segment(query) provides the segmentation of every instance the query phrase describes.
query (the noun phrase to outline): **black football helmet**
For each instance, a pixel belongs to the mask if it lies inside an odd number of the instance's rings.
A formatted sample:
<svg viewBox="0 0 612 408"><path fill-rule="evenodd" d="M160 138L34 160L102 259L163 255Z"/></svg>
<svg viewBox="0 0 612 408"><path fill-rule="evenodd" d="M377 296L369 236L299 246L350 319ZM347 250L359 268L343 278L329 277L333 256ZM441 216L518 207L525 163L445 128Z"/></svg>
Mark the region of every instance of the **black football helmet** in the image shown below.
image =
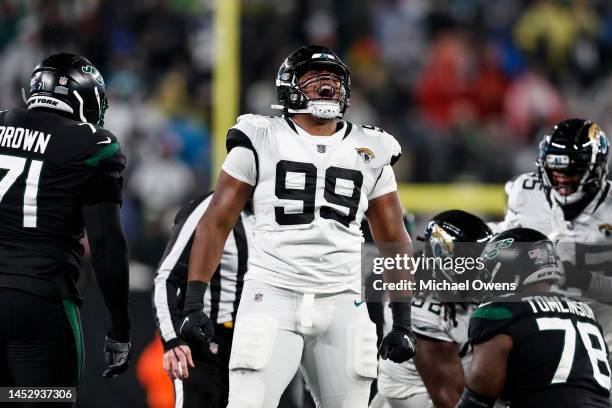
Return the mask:
<svg viewBox="0 0 612 408"><path fill-rule="evenodd" d="M487 244L481 255L484 267L479 271L477 279L485 283L505 283L517 285L514 291L506 290L495 291L483 290L480 294L480 299L511 292L520 292L525 285L541 282L558 283L562 278L562 271L559 265L559 261L552 242L543 234L535 230L527 228L514 228L495 235Z"/></svg>
<svg viewBox="0 0 612 408"><path fill-rule="evenodd" d="M26 100L28 108L44 108L60 110L67 113L76 120L103 126L105 113L108 107L105 85L102 75L93 65L90 61L83 57L73 54L64 53L49 56L39 63L32 72L30 84L30 97Z"/></svg>
<svg viewBox="0 0 612 408"><path fill-rule="evenodd" d="M435 215L427 224L424 235L425 246L424 251L427 258L455 258L459 257L475 259L479 256L486 244L493 235L492 231L482 219L470 213L459 210L449 210ZM436 265L432 270L434 278L456 283L461 283L474 278L475 269L462 268L463 270L440 267Z"/></svg>
<svg viewBox="0 0 612 408"><path fill-rule="evenodd" d="M550 133L544 137L540 145L537 163L539 176L544 186L552 191L554 198L562 205L576 203L584 197L592 197L602 188L607 172L609 143L605 134L597 124L589 120L581 119L567 119L555 125ZM569 176L581 176L580 181L572 186L555 184L552 174L553 170ZM560 189L570 189L570 194L561 194Z"/></svg>
<svg viewBox="0 0 612 408"><path fill-rule="evenodd" d="M323 119L341 118L350 104L350 72L348 68L341 60L335 52L323 46L309 45L300 48L290 54L284 61L278 71L276 79L276 85L278 105L272 105L272 108L283 110L284 114L289 115L297 113L309 113L314 116ZM339 89L331 89L330 98L310 100L303 91L307 86L325 79L331 79L339 81L340 85ZM333 74L320 74L300 84L299 79L306 71L318 67L323 67Z"/></svg>

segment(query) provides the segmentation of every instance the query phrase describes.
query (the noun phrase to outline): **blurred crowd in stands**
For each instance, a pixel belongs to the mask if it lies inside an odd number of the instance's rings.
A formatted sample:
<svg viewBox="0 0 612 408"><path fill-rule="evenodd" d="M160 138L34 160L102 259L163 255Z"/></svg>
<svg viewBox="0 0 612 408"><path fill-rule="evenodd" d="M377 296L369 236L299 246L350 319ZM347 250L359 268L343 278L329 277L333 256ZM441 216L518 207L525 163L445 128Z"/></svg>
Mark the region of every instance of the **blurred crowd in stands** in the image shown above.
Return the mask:
<svg viewBox="0 0 612 408"><path fill-rule="evenodd" d="M612 133L612 2L603 0L307 0L242 0L241 5L241 112L269 113L275 97L274 76L282 58L303 43L323 44L337 50L352 70L352 104L346 119L359 124L376 124L396 136L403 145L404 156L396 171L401 182L503 182L518 172L532 168L538 140L551 124L569 115L593 118ZM89 57L104 73L111 101L105 125L118 136L128 157L123 214L133 256L145 265L155 266L163 247L171 217L178 206L196 192L210 188L211 81L214 61L213 36L214 0L0 0L0 106L5 109L22 104L21 88L27 85L32 67L49 52L74 51Z"/></svg>

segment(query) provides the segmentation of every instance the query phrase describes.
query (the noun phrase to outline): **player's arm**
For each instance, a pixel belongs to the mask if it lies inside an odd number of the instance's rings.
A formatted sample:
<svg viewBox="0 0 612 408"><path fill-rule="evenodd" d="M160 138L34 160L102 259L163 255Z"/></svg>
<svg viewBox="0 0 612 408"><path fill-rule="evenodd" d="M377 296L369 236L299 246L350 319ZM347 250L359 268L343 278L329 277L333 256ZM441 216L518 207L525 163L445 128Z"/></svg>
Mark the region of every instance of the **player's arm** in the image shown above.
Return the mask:
<svg viewBox="0 0 612 408"><path fill-rule="evenodd" d="M107 377L114 377L127 370L131 353L130 336L130 322L128 310L129 298L129 274L127 245L121 224L119 203L103 202L84 206L82 212L87 232L91 255L91 259L98 284L111 317L111 324L107 334L105 346L105 356L108 368L103 374Z"/></svg>
<svg viewBox="0 0 612 408"><path fill-rule="evenodd" d="M189 270L183 310L183 317L179 332L180 337L193 348L197 348L214 336L213 324L203 311L203 298L208 284L221 259L226 239L237 221L247 201L251 197L256 181L256 163L252 152L242 148L230 150L222 169L214 193L207 209L197 225L189 260Z"/></svg>
<svg viewBox="0 0 612 408"><path fill-rule="evenodd" d="M387 257L404 256L402 255L412 256L412 243L403 223L403 212L397 192L394 191L369 200L368 219L373 238L376 243L394 243L389 247L380 247L382 255ZM407 291L393 291L390 296L393 319L392 329L383 339L380 349L382 359L388 358L397 363L406 361L413 357L416 350L414 337L411 326L411 294ZM383 276L386 282L405 280L412 280L411 270L399 270L385 271Z"/></svg>
<svg viewBox="0 0 612 408"><path fill-rule="evenodd" d="M415 355L414 362L417 369L425 385L435 407L442 408L450 408L455 407L460 397L465 384L463 368L459 354L458 344L454 343L427 338L421 336L417 336L417 345L419 352Z"/></svg>
<svg viewBox="0 0 612 408"><path fill-rule="evenodd" d="M609 302L612 297L612 278L609 274L612 269L612 257L609 255L612 248L612 240L605 243L591 244L587 244L571 242L557 242L555 248L561 260L565 279L562 287L576 288L581 289L584 295L604 303Z"/></svg>
<svg viewBox="0 0 612 408"><path fill-rule="evenodd" d="M396 254L412 256L412 241L406 230L403 220L403 210L397 192L395 191L369 201L369 206L367 215L371 233L375 243L389 243L394 244L388 247L381 248L381 253L386 256L395 256ZM405 269L401 271L392 270L383 272L384 281L393 281L399 278L406 279L412 279L411 271ZM393 291L390 295L391 301L408 301L408 306L411 295L409 291Z"/></svg>
<svg viewBox="0 0 612 408"><path fill-rule="evenodd" d="M222 170L220 173L214 193L207 209L197 225L189 260L188 284L195 281L209 282L221 259L227 237L236 223L247 201L252 194L253 186L234 178Z"/></svg>
<svg viewBox="0 0 612 408"><path fill-rule="evenodd" d="M120 218L120 213L122 182L121 172L125 166L125 158L115 137L108 132L98 131L97 135L100 140L113 140L110 144L94 144L83 164L92 172L83 190L82 201L82 214L90 247L92 265L107 308L112 321L105 340L105 357L108 368L103 374L107 377L115 377L127 369L131 355L130 332L130 322L128 310L129 300L129 275L127 243L123 231Z"/></svg>
<svg viewBox="0 0 612 408"><path fill-rule="evenodd" d="M477 345L474 350L472 364L472 368L467 380L466 386L459 402L456 408L492 408L497 398L501 395L506 381L506 377L508 358L513 346L513 342L510 336L504 334L500 334L487 341Z"/></svg>

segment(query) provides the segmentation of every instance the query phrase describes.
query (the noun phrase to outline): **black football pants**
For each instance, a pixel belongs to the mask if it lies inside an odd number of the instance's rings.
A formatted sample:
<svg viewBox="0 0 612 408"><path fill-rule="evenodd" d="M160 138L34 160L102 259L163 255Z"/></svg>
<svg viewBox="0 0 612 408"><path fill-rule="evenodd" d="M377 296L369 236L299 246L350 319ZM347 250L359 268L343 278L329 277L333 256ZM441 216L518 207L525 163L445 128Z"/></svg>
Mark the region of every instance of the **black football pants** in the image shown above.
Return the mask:
<svg viewBox="0 0 612 408"><path fill-rule="evenodd" d="M83 365L83 348L81 324L77 306L70 300L56 300L40 297L20 290L8 288L0 288L0 387L74 387L79 384ZM48 402L26 404L6 403L11 407L74 407L73 403L53 403Z"/></svg>

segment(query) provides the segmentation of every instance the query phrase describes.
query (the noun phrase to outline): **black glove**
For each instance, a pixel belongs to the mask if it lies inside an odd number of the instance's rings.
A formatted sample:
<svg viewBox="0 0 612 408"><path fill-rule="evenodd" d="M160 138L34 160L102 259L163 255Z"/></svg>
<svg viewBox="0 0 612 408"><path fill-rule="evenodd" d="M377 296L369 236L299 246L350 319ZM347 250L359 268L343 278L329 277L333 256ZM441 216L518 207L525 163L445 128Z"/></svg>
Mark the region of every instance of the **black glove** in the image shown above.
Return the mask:
<svg viewBox="0 0 612 408"><path fill-rule="evenodd" d="M197 350L214 339L214 326L212 321L203 311L203 300L207 285L207 283L200 281L189 281L187 284L183 314L180 325L179 332L180 338L188 344L193 350Z"/></svg>
<svg viewBox="0 0 612 408"><path fill-rule="evenodd" d="M116 341L107 335L105 341L104 351L106 363L108 367L102 375L107 378L114 378L127 370L132 356L132 347L130 341L122 342Z"/></svg>
<svg viewBox="0 0 612 408"><path fill-rule="evenodd" d="M410 317L410 312L411 306L409 302L392 302L390 306L392 310L393 320L392 330L383 338L379 351L380 355L382 359L389 359L396 363L401 363L409 360L416 354L416 344L414 335L411 328Z"/></svg>

